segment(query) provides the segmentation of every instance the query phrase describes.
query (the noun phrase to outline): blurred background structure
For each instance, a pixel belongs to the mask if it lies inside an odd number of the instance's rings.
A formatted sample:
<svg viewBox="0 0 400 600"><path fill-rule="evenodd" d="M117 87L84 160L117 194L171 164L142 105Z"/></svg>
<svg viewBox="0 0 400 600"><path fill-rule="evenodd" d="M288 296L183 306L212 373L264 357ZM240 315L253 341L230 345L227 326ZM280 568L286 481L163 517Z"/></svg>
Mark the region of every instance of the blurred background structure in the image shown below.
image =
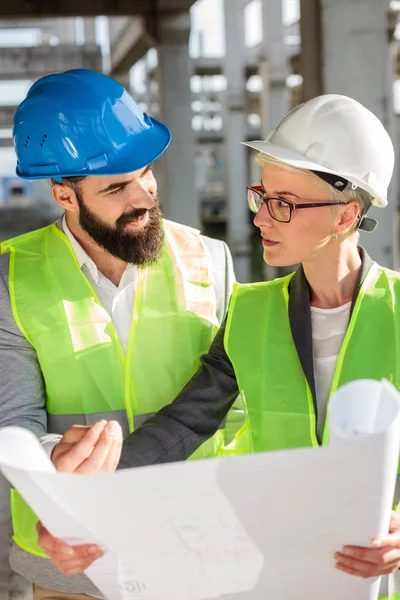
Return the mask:
<svg viewBox="0 0 400 600"><path fill-rule="evenodd" d="M169 149L155 166L164 213L168 218L200 228L205 234L227 240L232 252L238 280L244 282L271 278L281 273L264 265L258 230L253 227L245 196L245 186L259 181L259 169L254 162L254 153L239 143L247 139L262 139L291 107L320 93L341 93L355 98L374 112L388 129L399 155L400 71L399 51L400 33L398 22L400 2L387 0L176 0L29 0L14 0L0 3L0 240L44 225L54 220L58 213L47 182L24 182L15 176L15 158L12 139L12 118L16 107L34 81L45 74L76 68L96 69L114 77L130 91L143 110L165 122L172 130L173 140ZM361 243L380 264L396 269L400 266L398 242L399 179L397 164L387 209L370 211L381 222L375 235L361 234ZM10 572L6 558L10 532L8 513L0 513L0 595L9 598L29 593L23 581ZM7 491L3 482L0 486L0 506L6 506Z"/></svg>

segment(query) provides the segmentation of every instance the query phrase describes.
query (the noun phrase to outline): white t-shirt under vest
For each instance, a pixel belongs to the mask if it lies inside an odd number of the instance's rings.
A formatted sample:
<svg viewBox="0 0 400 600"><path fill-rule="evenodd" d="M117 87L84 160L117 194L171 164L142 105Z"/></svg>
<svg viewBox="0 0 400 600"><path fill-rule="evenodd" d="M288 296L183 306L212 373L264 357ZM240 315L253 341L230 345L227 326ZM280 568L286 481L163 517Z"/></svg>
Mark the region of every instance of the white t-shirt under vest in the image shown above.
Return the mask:
<svg viewBox="0 0 400 600"><path fill-rule="evenodd" d="M317 431L319 439L322 440L323 432L331 386L336 366L338 356L348 326L350 314L351 301L339 307L331 309L324 309L315 307L311 307L312 334L314 375L318 410L317 421Z"/></svg>

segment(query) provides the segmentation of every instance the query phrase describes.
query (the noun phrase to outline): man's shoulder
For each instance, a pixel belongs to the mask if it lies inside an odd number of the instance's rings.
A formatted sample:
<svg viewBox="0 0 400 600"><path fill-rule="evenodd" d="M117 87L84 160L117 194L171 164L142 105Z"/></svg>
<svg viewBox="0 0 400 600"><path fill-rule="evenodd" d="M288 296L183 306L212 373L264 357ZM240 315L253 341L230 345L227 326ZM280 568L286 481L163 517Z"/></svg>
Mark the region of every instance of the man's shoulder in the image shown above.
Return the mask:
<svg viewBox="0 0 400 600"><path fill-rule="evenodd" d="M198 229L173 221L163 219L163 225L165 229L177 232L182 236L188 235L189 236L193 235L200 236L200 238L210 254L212 261L220 266L230 268L232 263L232 258L228 246L224 241L203 235Z"/></svg>
<svg viewBox="0 0 400 600"><path fill-rule="evenodd" d="M15 248L36 236L39 236L51 226L49 225L30 231L2 241L0 244L1 253L0 254L0 286L5 282L7 288L8 290L8 283L10 259L10 249Z"/></svg>
<svg viewBox="0 0 400 600"><path fill-rule="evenodd" d="M228 287L230 287L235 279L233 268L233 263L230 251L227 245L224 241L206 236L200 235L201 238L209 254L213 271L216 278L228 278L229 282Z"/></svg>
<svg viewBox="0 0 400 600"><path fill-rule="evenodd" d="M22 340L21 347L25 347L28 343L23 336L17 326L12 311L9 290L9 261L10 255L8 253L0 255L0 328L3 348L9 344L15 348L16 342L16 336Z"/></svg>
<svg viewBox="0 0 400 600"><path fill-rule="evenodd" d="M209 237L202 234L197 228L174 221L163 218L163 225L165 229L176 230L184 233L199 236L205 242L208 248L216 251L217 252L221 252L222 250L226 253L228 249L224 241Z"/></svg>
<svg viewBox="0 0 400 600"><path fill-rule="evenodd" d="M232 257L228 247L224 241L200 235L209 253L211 262L211 267L215 286L215 290L217 302L217 317L220 323L222 323L228 310L229 301L235 279Z"/></svg>
<svg viewBox="0 0 400 600"><path fill-rule="evenodd" d="M225 262L229 253L230 254L229 250L225 242L221 240L214 238L209 237L202 234L200 236L201 238L212 255L220 256Z"/></svg>

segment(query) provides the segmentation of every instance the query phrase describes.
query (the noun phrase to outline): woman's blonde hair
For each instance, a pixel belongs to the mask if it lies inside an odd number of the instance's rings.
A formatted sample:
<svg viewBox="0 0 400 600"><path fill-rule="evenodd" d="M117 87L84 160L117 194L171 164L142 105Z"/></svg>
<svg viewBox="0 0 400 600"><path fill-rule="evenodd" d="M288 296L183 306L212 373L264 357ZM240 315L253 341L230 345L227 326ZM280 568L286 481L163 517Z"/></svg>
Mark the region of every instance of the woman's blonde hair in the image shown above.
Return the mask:
<svg viewBox="0 0 400 600"><path fill-rule="evenodd" d="M338 190L312 172L307 170L292 166L269 155L260 152L256 157L256 161L259 166L263 167L271 165L290 172L295 172L308 173L315 183L317 185L328 193L331 199L339 204L346 204L350 202L356 202L359 207L359 214L348 234L354 233L357 229L360 221L364 213L365 207L364 199L359 192L351 190L343 191Z"/></svg>

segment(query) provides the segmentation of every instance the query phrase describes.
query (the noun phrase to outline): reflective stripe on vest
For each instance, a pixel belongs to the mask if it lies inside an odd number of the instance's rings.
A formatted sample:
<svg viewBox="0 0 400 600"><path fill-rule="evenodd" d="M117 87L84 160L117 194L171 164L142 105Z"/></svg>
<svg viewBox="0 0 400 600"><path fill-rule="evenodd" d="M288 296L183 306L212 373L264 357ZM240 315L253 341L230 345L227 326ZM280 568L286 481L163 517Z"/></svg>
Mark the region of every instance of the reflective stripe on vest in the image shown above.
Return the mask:
<svg viewBox="0 0 400 600"><path fill-rule="evenodd" d="M318 445L316 434L316 418L313 399L292 338L288 313L288 289L292 275L272 282L242 285L236 283L231 301L224 341L226 350L234 367L249 427L251 451L265 451ZM332 383L331 394L340 386L350 381L361 378L388 379L400 390L400 275L374 264L370 269L360 289L339 355ZM326 443L327 429L325 424L324 443Z"/></svg>
<svg viewBox="0 0 400 600"><path fill-rule="evenodd" d="M112 321L89 282L82 272L68 240L55 224L3 243L0 251L10 251L9 286L12 310L17 325L36 350L45 383L46 405L50 433L63 433L74 423L92 423L101 418L117 418L126 434L146 418L173 400L200 365L200 355L207 351L217 329L216 300L208 254L198 231L164 220L165 240L162 256L155 266L139 270L128 349L125 357ZM43 551L37 546L36 517L18 494L12 493L14 540L26 550L44 557ZM220 431L194 454L193 458L215 456L223 445L224 431Z"/></svg>

